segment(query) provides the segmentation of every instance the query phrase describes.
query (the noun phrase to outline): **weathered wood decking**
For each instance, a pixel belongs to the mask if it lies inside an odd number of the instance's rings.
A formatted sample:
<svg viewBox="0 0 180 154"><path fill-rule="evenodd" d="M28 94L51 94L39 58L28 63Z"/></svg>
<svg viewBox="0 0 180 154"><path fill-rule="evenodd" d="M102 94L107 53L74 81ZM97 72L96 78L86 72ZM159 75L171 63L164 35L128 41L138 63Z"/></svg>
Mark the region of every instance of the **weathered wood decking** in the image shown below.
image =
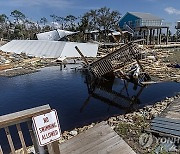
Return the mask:
<svg viewBox="0 0 180 154"><path fill-rule="evenodd" d="M170 107L168 107L162 112L161 117L166 117L167 118L180 120L180 98L178 98L174 100L169 106Z"/></svg>
<svg viewBox="0 0 180 154"><path fill-rule="evenodd" d="M177 138L180 138L180 98L176 98L160 115L160 116L154 118L151 123L150 130L148 131L153 132L163 135L161 136L169 136Z"/></svg>
<svg viewBox="0 0 180 154"><path fill-rule="evenodd" d="M103 122L101 122L94 127L80 134L61 144L60 143L60 148L61 154L109 154L135 154L135 153L129 145L114 131L111 128L107 123Z"/></svg>

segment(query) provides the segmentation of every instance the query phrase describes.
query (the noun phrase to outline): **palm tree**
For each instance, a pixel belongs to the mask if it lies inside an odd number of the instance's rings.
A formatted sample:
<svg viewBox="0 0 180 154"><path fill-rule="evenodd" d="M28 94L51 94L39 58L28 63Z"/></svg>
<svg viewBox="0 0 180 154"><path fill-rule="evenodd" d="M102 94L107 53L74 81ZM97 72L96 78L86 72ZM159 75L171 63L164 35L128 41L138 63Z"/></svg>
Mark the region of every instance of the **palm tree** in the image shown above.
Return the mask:
<svg viewBox="0 0 180 154"><path fill-rule="evenodd" d="M22 21L24 21L26 18L26 16L21 12L17 10L13 10L15 11L12 11L10 16L14 17L15 18L15 22L19 24L20 19Z"/></svg>
<svg viewBox="0 0 180 154"><path fill-rule="evenodd" d="M41 23L45 26L48 21L46 17L42 17L40 20L40 24Z"/></svg>

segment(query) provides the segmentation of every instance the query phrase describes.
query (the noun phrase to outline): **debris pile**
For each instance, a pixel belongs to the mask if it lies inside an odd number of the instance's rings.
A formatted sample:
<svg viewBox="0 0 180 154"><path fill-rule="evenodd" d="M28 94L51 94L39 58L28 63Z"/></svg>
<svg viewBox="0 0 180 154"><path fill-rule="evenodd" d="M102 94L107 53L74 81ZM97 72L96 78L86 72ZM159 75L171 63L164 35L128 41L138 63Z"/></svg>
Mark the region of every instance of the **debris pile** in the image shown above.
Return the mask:
<svg viewBox="0 0 180 154"><path fill-rule="evenodd" d="M145 71L149 73L150 76L156 78L156 80L163 81L173 81L180 82L180 69L171 67L168 67L169 63L170 64L168 61L164 60L174 54L170 51L165 49L164 50L160 49L152 50L146 49L146 58L142 60L140 60L141 63L144 67Z"/></svg>
<svg viewBox="0 0 180 154"><path fill-rule="evenodd" d="M155 81L173 81L180 82L180 69L178 69L179 64L172 65L167 59L173 56L174 52L169 49L151 49L145 46L143 46L136 44L135 49L133 50L137 50L139 53L138 62L136 56L134 57L132 57L132 61L129 63L127 63L127 60L122 66L122 63L124 59L124 57L115 61L113 62L117 65L115 66L119 65L119 67L114 68L113 71L116 75L118 77L123 78L129 74L130 69L137 65L140 65L141 69L140 71L146 73L148 72L148 74L154 82ZM117 51L122 49L124 47L122 46L114 46L116 47L108 48L103 47L105 48L100 47L100 50L98 54L98 57L100 57L100 59L105 59L105 57L107 57L113 54L113 52L117 52ZM177 66L175 67L167 67L169 66Z"/></svg>
<svg viewBox="0 0 180 154"><path fill-rule="evenodd" d="M91 76L96 80L97 78L101 78L112 79L115 77L118 77L137 84L142 86L142 82L145 82L150 80L150 76L145 72L143 67L140 62L141 59L144 59L144 54L133 41L129 43L125 44L114 51L110 53L109 53L105 56L100 58L94 62L90 64L86 62L88 66L87 69L90 75ZM87 61L86 58L85 61Z"/></svg>
<svg viewBox="0 0 180 154"><path fill-rule="evenodd" d="M39 68L46 66L52 65L52 61L54 61L53 59L49 59L39 58L28 56L24 53L18 54L12 53L8 53L0 51L0 76L4 76L11 77L19 75L27 74L35 72L37 72Z"/></svg>

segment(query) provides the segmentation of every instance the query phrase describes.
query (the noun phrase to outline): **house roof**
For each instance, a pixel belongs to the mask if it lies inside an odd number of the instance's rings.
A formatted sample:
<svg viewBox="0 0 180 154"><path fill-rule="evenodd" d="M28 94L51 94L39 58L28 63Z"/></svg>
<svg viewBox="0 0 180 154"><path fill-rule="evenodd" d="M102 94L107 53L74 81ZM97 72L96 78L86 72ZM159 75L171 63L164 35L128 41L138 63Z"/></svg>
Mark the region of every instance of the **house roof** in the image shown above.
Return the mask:
<svg viewBox="0 0 180 154"><path fill-rule="evenodd" d="M163 19L157 16L153 15L149 13L133 12L127 12L139 18L147 20L163 20Z"/></svg>

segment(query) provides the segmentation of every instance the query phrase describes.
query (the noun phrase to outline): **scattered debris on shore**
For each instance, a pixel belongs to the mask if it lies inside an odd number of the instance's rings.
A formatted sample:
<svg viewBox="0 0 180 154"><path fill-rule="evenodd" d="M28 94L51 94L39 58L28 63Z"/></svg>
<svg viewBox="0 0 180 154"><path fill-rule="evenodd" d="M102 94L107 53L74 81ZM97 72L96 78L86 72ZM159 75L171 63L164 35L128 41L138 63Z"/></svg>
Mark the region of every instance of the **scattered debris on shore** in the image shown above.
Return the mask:
<svg viewBox="0 0 180 154"><path fill-rule="evenodd" d="M161 114L175 99L180 98L180 94L177 94L177 95L173 97L167 98L166 99L156 103L153 105L149 105L145 107L134 112L122 115L111 117L109 119L105 120L110 125L112 129L116 131L137 153L150 153L154 151L155 149L159 144L160 143L154 143L153 141L153 144L146 147L142 146L139 142L139 140L140 136L144 133L145 129L149 127L150 121L155 117ZM74 130L69 131L65 131L62 133L62 137L60 141L59 142L61 143L79 134L80 133L93 127L97 124L96 123L92 123L92 124L79 128L75 128Z"/></svg>
<svg viewBox="0 0 180 154"><path fill-rule="evenodd" d="M147 71L151 77L157 78L161 81L173 81L180 82L180 70L179 68L171 67L167 67L171 64L174 63L178 64L178 61L174 61L173 63L174 53L173 49L155 49L151 50L147 49L146 51L147 55L146 59L141 61L142 65L144 65L145 72L146 71ZM179 62L180 64L180 60L179 58ZM170 58L171 60L171 61L169 60ZM177 60L177 57L176 58Z"/></svg>
<svg viewBox="0 0 180 154"><path fill-rule="evenodd" d="M180 82L180 70L178 66L180 65L179 53L179 49L168 49L170 48L156 49L150 48L147 46L136 45L138 46L136 47L141 55L141 56L139 59L139 63L140 63L142 67L144 72L148 72L148 73L153 80L158 81L171 81ZM115 51L119 50L119 49L118 45L116 48L112 48L112 50L108 49L105 48L105 49L100 48L99 53L99 57L101 57L101 58ZM137 63L133 62L130 62L132 63L127 64L120 68L121 73L128 72L130 68L131 68ZM119 70L118 68L113 71L117 73ZM119 63L121 62L116 62Z"/></svg>
<svg viewBox="0 0 180 154"><path fill-rule="evenodd" d="M158 81L174 81L179 82L180 80L180 69L177 67L168 67L171 66L179 66L179 58L177 58L179 54L180 53L176 51L172 51L176 49L151 49L145 46L138 45L140 46L138 48L144 57L139 60L146 73L147 71L149 75L154 78ZM11 77L19 75L27 74L35 72L40 68L48 66L57 65L56 59L40 58L29 56L28 56L24 53L18 54L12 53L8 53L1 51L0 52L0 76L4 76ZM103 57L115 51L116 50L120 49L120 46L113 47L109 48L102 48L102 46L100 46L98 51L98 55L96 59L94 58L87 58L89 63L91 63L97 59L101 57ZM120 69L124 71L124 72L128 72L128 71L134 64L133 62L128 65L126 65ZM77 59L81 59L82 60L81 58L71 58L73 61ZM24 69L16 69L19 68L21 67ZM118 70L117 68L117 72L115 71L117 74ZM60 62L61 64L64 62ZM66 64L66 59L65 62Z"/></svg>
<svg viewBox="0 0 180 154"><path fill-rule="evenodd" d="M56 60L54 59L50 59L40 58L29 56L23 53L19 54L11 53L7 53L0 51L0 76L8 77L12 77L20 75L28 74L36 72L38 72L40 68L44 67L57 65L57 63L53 62Z"/></svg>

